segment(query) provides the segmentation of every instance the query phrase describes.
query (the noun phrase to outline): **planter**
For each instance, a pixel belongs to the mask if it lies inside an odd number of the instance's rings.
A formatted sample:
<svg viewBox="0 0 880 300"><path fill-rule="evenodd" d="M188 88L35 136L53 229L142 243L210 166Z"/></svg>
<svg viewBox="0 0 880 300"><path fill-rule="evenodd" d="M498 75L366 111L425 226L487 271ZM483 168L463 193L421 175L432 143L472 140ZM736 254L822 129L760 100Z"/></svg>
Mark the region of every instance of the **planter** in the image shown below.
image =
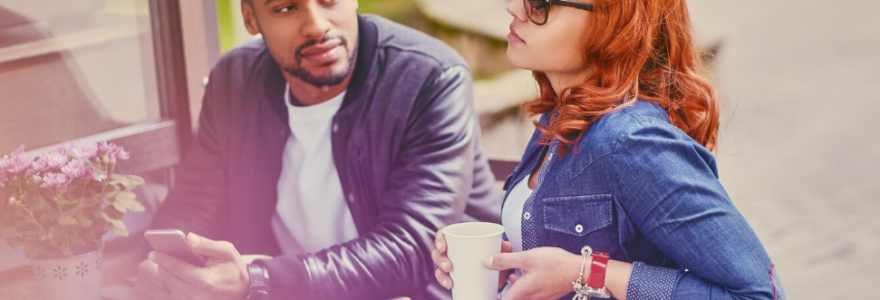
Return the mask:
<svg viewBox="0 0 880 300"><path fill-rule="evenodd" d="M31 262L34 273L37 291L43 300L101 300L102 260L102 250L96 250L90 252L70 257L48 258L33 258Z"/></svg>

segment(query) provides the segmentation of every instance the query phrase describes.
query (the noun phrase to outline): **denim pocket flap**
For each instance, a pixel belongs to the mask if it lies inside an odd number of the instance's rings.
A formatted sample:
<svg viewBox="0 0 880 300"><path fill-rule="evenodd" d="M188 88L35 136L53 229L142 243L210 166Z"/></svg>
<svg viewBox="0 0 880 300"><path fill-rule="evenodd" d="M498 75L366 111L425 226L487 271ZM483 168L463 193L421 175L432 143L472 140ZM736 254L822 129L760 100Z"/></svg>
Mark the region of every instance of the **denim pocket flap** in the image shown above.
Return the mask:
<svg viewBox="0 0 880 300"><path fill-rule="evenodd" d="M600 194L598 195L575 196L547 198L543 199L544 227L547 229L575 236L582 237L592 232L612 224L612 195L608 194Z"/></svg>

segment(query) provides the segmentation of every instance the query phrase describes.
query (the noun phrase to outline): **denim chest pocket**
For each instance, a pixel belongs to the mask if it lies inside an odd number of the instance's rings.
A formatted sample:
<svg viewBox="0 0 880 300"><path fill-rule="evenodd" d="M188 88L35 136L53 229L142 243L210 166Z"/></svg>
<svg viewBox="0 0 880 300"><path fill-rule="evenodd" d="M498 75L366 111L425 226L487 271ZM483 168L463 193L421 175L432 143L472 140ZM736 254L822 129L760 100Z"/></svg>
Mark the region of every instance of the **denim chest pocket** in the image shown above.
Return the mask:
<svg viewBox="0 0 880 300"><path fill-rule="evenodd" d="M544 225L545 229L578 237L583 237L593 232L608 226L612 224L613 219L612 210L612 195L608 194L600 194L598 195L572 196L547 198L543 199Z"/></svg>

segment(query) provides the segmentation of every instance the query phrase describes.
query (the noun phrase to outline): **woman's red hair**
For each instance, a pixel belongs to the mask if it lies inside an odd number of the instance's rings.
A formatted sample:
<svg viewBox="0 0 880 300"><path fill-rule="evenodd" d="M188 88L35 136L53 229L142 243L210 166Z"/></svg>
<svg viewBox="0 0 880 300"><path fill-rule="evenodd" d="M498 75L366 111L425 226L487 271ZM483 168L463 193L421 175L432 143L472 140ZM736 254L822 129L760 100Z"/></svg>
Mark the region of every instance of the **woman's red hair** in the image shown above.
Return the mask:
<svg viewBox="0 0 880 300"><path fill-rule="evenodd" d="M531 115L549 114L551 118L548 126L536 125L542 134L541 143L549 144L554 136L558 141L560 154L564 155L572 146L577 144L592 123L602 116L619 110L641 99L659 104L668 112L669 121L711 151L715 149L719 124L719 107L714 88L709 81L697 74L702 64L692 36L690 18L685 0L594 0L595 12L591 13L586 34L587 40L584 58L590 70L590 78L583 83L568 87L560 93L564 98L560 100L544 73L534 71L534 76L540 87L540 97L523 105L524 110Z"/></svg>

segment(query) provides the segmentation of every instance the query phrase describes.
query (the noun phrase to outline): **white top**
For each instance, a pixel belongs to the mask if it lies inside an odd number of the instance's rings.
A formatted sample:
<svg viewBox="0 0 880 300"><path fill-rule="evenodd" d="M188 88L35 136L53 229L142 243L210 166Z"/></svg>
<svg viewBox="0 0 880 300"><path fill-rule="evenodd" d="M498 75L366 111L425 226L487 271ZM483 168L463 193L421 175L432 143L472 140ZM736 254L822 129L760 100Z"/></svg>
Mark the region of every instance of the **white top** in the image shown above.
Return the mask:
<svg viewBox="0 0 880 300"><path fill-rule="evenodd" d="M524 178L516 183L509 193L502 209L502 225L505 229L505 232L509 241L513 246L513 252L521 252L523 243L522 236L522 227L523 209L527 200L533 192L528 185L531 174L524 176Z"/></svg>
<svg viewBox="0 0 880 300"><path fill-rule="evenodd" d="M502 210L502 225L505 229L508 240L513 245L513 252L519 252L523 251L522 225L522 219L525 218L523 210L526 202L533 192L529 185L531 173L515 184L509 193L504 203ZM510 287L509 283L499 294L499 299L501 299ZM514 271L521 277L522 273L520 269Z"/></svg>
<svg viewBox="0 0 880 300"><path fill-rule="evenodd" d="M326 102L304 107L292 106L290 99L289 86L285 86L284 99L288 109L289 125L292 133L284 148L281 174L277 185L278 197L276 211L271 221L273 230L283 254L299 254L312 253L357 238L357 231L343 192L333 157L331 139L333 118L341 106L345 92Z"/></svg>

